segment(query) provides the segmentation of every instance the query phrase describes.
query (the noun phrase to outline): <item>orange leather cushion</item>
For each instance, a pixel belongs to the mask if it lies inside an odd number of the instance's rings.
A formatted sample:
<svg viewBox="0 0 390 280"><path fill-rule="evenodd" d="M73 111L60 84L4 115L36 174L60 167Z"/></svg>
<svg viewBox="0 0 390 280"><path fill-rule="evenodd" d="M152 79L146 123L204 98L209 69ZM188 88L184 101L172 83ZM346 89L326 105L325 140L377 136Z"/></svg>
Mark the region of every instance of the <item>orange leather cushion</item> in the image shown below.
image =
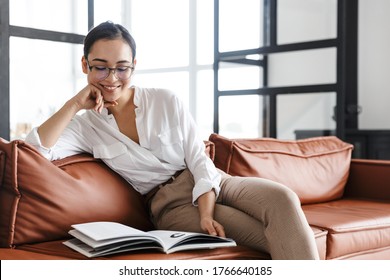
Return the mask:
<svg viewBox="0 0 390 280"><path fill-rule="evenodd" d="M310 225L318 227L328 231L327 246L327 259L346 258L365 253L372 253L375 251L381 251L390 247L390 205L389 201L374 201L359 199L342 199L340 200L324 203L303 206L303 210ZM387 253L386 260L390 255Z"/></svg>
<svg viewBox="0 0 390 280"><path fill-rule="evenodd" d="M59 161L54 164L43 157L32 147L21 141L8 142L0 138L0 159L3 163L1 171L2 182L0 190L0 247L12 247L18 245L66 238L71 225L77 223L108 220L123 223L144 230L148 230L152 228L142 197L121 177L101 162L88 155L77 155Z"/></svg>
<svg viewBox="0 0 390 280"><path fill-rule="evenodd" d="M93 258L97 260L187 260L191 259L192 260L196 259L201 260L218 260L249 259L270 259L270 256L266 253L243 246L235 246L237 247L218 248L211 250L189 250L166 254L162 253L157 250L143 250L127 252L105 256ZM20 246L16 249L5 249L8 250L18 251L22 250L26 253L24 257L26 259L33 259L40 256L29 256L27 252L35 253L39 253L46 257L53 256L53 259L63 258L74 259L88 259L87 257L61 244L64 240L59 240L57 241L53 241L34 244L28 244ZM0 257L2 256L0 248Z"/></svg>
<svg viewBox="0 0 390 280"><path fill-rule="evenodd" d="M229 139L216 134L211 134L209 140L215 144L215 157L214 162L217 167L229 174L236 176L250 176L266 178L279 182L289 187L296 192L300 199L302 204L323 202L333 200L341 197L348 177L351 159L352 145L344 142L334 136L313 138L301 140L281 140L270 138L246 139Z"/></svg>

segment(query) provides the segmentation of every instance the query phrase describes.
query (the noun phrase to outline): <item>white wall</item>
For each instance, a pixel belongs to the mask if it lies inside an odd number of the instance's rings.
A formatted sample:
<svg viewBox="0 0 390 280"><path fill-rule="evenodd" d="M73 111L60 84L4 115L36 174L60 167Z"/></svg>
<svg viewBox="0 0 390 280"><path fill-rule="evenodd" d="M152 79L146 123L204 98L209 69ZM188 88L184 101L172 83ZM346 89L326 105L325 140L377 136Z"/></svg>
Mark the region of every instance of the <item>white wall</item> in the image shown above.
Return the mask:
<svg viewBox="0 0 390 280"><path fill-rule="evenodd" d="M390 16L390 0L359 0L359 37L358 46L359 50L358 79L358 93L359 103L362 107L362 112L359 117L359 129L390 129Z"/></svg>

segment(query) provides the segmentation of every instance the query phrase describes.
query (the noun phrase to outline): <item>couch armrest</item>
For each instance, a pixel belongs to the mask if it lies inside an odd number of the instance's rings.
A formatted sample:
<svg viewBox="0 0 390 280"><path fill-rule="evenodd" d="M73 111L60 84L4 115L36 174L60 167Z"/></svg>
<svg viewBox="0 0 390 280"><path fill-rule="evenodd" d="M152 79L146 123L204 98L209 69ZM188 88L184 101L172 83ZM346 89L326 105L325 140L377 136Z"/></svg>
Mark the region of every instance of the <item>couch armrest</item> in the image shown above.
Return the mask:
<svg viewBox="0 0 390 280"><path fill-rule="evenodd" d="M210 157L212 161L214 161L215 155L215 146L213 142L206 140L204 140L205 147L205 151L207 155L208 156Z"/></svg>
<svg viewBox="0 0 390 280"><path fill-rule="evenodd" d="M354 197L371 199L390 200L390 160L382 160L360 159L352 159L351 162L349 177L345 189L344 197Z"/></svg>

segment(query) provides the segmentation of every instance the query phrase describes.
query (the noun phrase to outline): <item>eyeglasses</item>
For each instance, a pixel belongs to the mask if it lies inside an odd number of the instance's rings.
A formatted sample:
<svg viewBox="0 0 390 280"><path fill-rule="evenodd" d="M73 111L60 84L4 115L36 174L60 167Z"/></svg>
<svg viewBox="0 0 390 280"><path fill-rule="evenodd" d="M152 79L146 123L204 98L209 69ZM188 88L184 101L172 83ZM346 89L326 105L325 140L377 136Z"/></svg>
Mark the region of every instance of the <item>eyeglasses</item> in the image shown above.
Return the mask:
<svg viewBox="0 0 390 280"><path fill-rule="evenodd" d="M131 74L134 69L134 66L124 66L113 68L111 68L103 66L98 66L90 65L88 61L87 62L89 69L94 76L95 79L99 80L103 80L107 78L110 74L112 70L114 72L113 73L117 79L122 80L126 80L130 78Z"/></svg>

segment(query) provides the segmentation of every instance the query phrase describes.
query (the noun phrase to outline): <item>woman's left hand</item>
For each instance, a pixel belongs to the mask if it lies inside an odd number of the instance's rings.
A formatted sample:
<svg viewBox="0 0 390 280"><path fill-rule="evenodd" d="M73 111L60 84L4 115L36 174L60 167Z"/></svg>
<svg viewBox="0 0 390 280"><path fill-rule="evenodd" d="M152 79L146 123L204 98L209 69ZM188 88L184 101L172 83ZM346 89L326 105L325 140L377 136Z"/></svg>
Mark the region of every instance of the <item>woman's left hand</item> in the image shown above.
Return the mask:
<svg viewBox="0 0 390 280"><path fill-rule="evenodd" d="M225 235L224 227L219 223L211 217L203 217L202 219L201 217L200 225L202 229L202 230L211 235L223 237L227 237Z"/></svg>
<svg viewBox="0 0 390 280"><path fill-rule="evenodd" d="M216 196L213 190L212 190L202 195L198 198L198 206L200 217L200 226L203 231L211 235L215 235L225 237L225 233L224 228L221 224L214 219L214 212L215 200Z"/></svg>

